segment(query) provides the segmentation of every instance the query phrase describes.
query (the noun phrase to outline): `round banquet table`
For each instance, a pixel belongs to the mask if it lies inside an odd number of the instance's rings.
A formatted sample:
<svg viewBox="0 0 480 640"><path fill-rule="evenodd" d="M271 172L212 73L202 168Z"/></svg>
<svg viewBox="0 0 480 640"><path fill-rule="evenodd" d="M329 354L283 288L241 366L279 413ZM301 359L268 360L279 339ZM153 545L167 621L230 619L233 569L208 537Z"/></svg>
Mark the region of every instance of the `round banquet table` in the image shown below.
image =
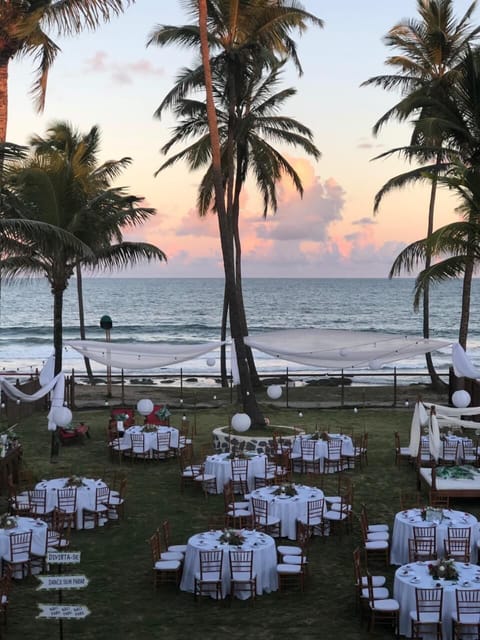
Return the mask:
<svg viewBox="0 0 480 640"><path fill-rule="evenodd" d="M456 602L455 589L480 589L480 567L472 564L455 563L459 576L458 581L440 580L434 579L429 573L428 566L432 562L417 562L404 565L396 570L394 582L394 598L400 603L400 635L411 637L410 611L416 610L415 588L432 588L438 584L443 587L443 613L442 617L443 627L443 640L452 640L451 617L456 608ZM424 640L430 640L430 634L422 633Z"/></svg>
<svg viewBox="0 0 480 640"><path fill-rule="evenodd" d="M15 533L24 533L32 530L32 535L31 552L38 555L44 554L46 548L47 524L41 520L25 517L14 516L17 522L17 527L8 529L0 529L0 557L8 554L10 550L10 542L9 535ZM13 573L15 578L22 578L21 571ZM40 566L37 572L41 571Z"/></svg>
<svg viewBox="0 0 480 640"><path fill-rule="evenodd" d="M216 479L216 487L217 493L222 493L225 484L232 478L230 454L225 453L207 456L205 462L205 473L215 475ZM265 463L266 457L264 454L256 455L247 455L246 456L248 460L247 483L249 491L253 490L255 483L254 476L262 476L265 472Z"/></svg>
<svg viewBox="0 0 480 640"><path fill-rule="evenodd" d="M349 456L354 456L354 448L352 438L349 436L341 434L329 434L329 438L342 440L342 455ZM316 441L315 448L315 455L320 458L320 470L322 474L324 471L324 460L328 454L328 446L326 441L320 438ZM294 442L292 451L296 454L301 454L302 452L301 443L302 439L311 439L313 435L309 434L297 436ZM347 463L345 463L343 468L347 468Z"/></svg>
<svg viewBox="0 0 480 640"><path fill-rule="evenodd" d="M444 556L444 541L447 536L449 526L462 528L470 527L471 531L471 556L473 561L476 556L476 543L479 536L477 524L477 518L471 514L460 511L448 509L443 509L443 519L441 523L425 522L421 517L421 509L417 508L404 511L398 512L395 517L391 546L390 559L391 564L398 565L403 565L409 561L408 543L408 539L413 537L413 527L435 526L437 530L436 534L437 546L437 552L439 558Z"/></svg>
<svg viewBox="0 0 480 640"><path fill-rule="evenodd" d="M295 540L297 536L296 522L299 517L307 518L307 502L310 500L316 500L324 498L324 493L319 488L295 484L294 486L297 492L296 496L276 495L274 492L279 488L275 486L264 487L256 490L247 496L250 502L252 498L260 498L268 502L268 514L280 518L280 536ZM250 510L253 511L251 506Z"/></svg>
<svg viewBox="0 0 480 640"><path fill-rule="evenodd" d="M170 433L170 447L174 449L178 449L179 443L179 430L173 427L163 426L158 425L155 431L144 432L145 437L144 440L146 450L151 451L157 446L157 433ZM123 445L131 446L131 435L142 433L143 426L135 425L125 430L122 441Z"/></svg>
<svg viewBox="0 0 480 640"><path fill-rule="evenodd" d="M105 482L99 479L91 479L82 477L83 486L77 486L77 501L76 505L77 509L76 521L75 525L77 529L83 529L83 512L84 508L95 509L96 493L96 489L107 486ZM53 510L57 505L57 493L58 489L68 488L66 486L68 479L67 477L48 480L44 480L36 484L36 489L47 489L47 494L46 501L47 511ZM107 522L107 517L99 519L99 525L102 526ZM88 522L86 528L94 528L93 522Z"/></svg>
<svg viewBox="0 0 480 640"><path fill-rule="evenodd" d="M224 551L222 570L222 594L225 598L230 592L230 570L228 553L230 549L253 550L253 571L256 575L257 596L267 592L277 591L278 585L276 568L277 564L277 553L274 539L270 536L260 532L245 530L239 531L246 541L239 547L220 543L219 539L223 532L219 530L201 533L194 535L188 540L183 569L182 578L180 586L181 590L193 593L195 573L199 572L200 566L199 554L201 550L209 550L220 548ZM236 595L241 599L247 599L248 593L239 591Z"/></svg>

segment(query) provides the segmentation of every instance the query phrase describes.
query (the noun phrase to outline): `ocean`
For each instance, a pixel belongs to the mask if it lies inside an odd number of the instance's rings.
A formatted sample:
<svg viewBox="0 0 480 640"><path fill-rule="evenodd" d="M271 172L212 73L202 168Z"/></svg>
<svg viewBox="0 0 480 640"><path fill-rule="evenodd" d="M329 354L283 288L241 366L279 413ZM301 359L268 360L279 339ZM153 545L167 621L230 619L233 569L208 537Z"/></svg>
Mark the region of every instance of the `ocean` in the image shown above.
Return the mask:
<svg viewBox="0 0 480 640"><path fill-rule="evenodd" d="M247 279L243 280L245 304L250 333L292 328L315 328L366 331L422 336L422 313L413 311L413 279ZM219 340L223 293L223 278L187 279L102 277L83 279L87 340L105 340L105 333L100 326L100 318L107 313L112 319L111 342L137 342L191 344ZM0 294L0 372L29 372L40 368L53 351L52 332L53 301L48 284L43 278L2 284ZM459 323L462 285L460 281L450 281L431 288L431 337L457 340ZM468 352L473 363L480 368L480 280L473 284ZM63 320L65 340L79 339L76 283L73 277L65 294ZM216 374L216 369L206 365L211 353L179 365L155 369L151 373L179 374L180 369L187 375ZM281 361L259 352L254 355L260 373L284 373L287 366L290 372L312 370L294 363ZM420 356L382 366L382 372L425 371L425 357ZM63 369L81 374L85 372L83 360L75 350L66 347L63 356ZM434 354L434 363L438 370L447 371L451 361L450 347ZM94 371L104 373L104 365L92 362Z"/></svg>

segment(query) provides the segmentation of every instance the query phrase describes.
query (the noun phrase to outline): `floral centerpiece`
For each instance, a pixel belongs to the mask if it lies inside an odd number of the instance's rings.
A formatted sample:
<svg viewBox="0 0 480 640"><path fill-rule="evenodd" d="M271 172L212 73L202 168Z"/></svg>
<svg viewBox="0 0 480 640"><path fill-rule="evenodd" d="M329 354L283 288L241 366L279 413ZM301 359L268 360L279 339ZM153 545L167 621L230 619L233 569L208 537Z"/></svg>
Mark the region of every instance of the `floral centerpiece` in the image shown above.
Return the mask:
<svg viewBox="0 0 480 640"><path fill-rule="evenodd" d="M245 539L241 532L237 530L229 529L225 529L222 533L218 540L221 544L228 544L232 546L240 546L244 543Z"/></svg>
<svg viewBox="0 0 480 640"><path fill-rule="evenodd" d="M115 414L114 418L116 421L120 421L124 422L129 420L130 418L131 417L127 414L125 413Z"/></svg>
<svg viewBox="0 0 480 640"><path fill-rule="evenodd" d="M67 479L64 486L67 487L76 487L85 486L85 484L82 477L75 475L73 475Z"/></svg>
<svg viewBox="0 0 480 640"><path fill-rule="evenodd" d="M16 527L17 527L18 522L16 517L9 514L3 514L0 518L0 528L3 529L12 529Z"/></svg>
<svg viewBox="0 0 480 640"><path fill-rule="evenodd" d="M459 575L457 569L456 569L454 560L449 560L441 559L436 563L428 565L429 574L435 579L442 579L454 581L458 580Z"/></svg>
<svg viewBox="0 0 480 640"><path fill-rule="evenodd" d="M278 486L273 493L273 495L285 495L291 497L297 495L297 491L295 487L292 483L287 483Z"/></svg>
<svg viewBox="0 0 480 640"><path fill-rule="evenodd" d="M440 523L443 519L443 509L427 506L422 509L421 513L421 517L423 521L430 522L435 522Z"/></svg>
<svg viewBox="0 0 480 640"><path fill-rule="evenodd" d="M146 424L142 429L143 432L148 433L156 432L158 429L158 425L154 424Z"/></svg>

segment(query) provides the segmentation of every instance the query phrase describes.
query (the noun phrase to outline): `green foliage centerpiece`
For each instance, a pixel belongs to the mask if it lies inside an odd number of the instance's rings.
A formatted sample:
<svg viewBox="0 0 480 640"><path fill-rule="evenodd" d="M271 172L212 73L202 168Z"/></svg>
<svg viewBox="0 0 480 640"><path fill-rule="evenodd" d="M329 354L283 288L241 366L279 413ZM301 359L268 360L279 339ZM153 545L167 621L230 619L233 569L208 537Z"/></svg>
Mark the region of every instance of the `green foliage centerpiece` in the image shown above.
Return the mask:
<svg viewBox="0 0 480 640"><path fill-rule="evenodd" d="M82 477L75 475L73 475L67 479L64 486L67 487L78 487L85 486L85 484Z"/></svg>
<svg viewBox="0 0 480 640"><path fill-rule="evenodd" d="M18 526L18 522L16 517L9 514L3 514L0 518L0 528L3 529L12 529Z"/></svg>
<svg viewBox="0 0 480 640"><path fill-rule="evenodd" d="M459 576L455 564L454 560L449 560L441 559L436 563L428 565L429 574L435 579L443 579L453 581L457 581Z"/></svg>
<svg viewBox="0 0 480 640"><path fill-rule="evenodd" d="M297 495L297 491L293 483L286 483L278 486L273 493L273 494L277 496L281 496L285 495L291 497Z"/></svg>
<svg viewBox="0 0 480 640"><path fill-rule="evenodd" d="M142 432L146 433L150 433L155 432L158 430L158 426L159 425L147 423L149 424L145 424L142 429Z"/></svg>
<svg viewBox="0 0 480 640"><path fill-rule="evenodd" d="M227 544L233 546L240 546L244 543L245 539L241 532L242 531L231 529L225 529L217 540L222 544Z"/></svg>

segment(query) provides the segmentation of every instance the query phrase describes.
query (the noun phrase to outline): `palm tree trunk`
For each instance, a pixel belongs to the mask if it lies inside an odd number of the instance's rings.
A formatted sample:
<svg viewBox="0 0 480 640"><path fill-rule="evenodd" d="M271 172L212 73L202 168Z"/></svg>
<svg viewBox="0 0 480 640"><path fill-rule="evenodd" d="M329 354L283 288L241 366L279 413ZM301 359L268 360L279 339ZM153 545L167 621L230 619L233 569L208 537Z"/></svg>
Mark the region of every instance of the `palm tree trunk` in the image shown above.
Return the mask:
<svg viewBox="0 0 480 640"><path fill-rule="evenodd" d="M458 340L460 345L466 350L469 324L471 297L471 291L474 268L474 262L471 255L468 255L469 259L465 267L463 282L462 295L461 314L459 330L459 336Z"/></svg>
<svg viewBox="0 0 480 640"><path fill-rule="evenodd" d="M85 322L84 312L83 295L83 282L82 278L81 267L79 263L76 266L77 294L79 313L79 327L81 341L86 339ZM86 371L90 384L93 384L94 380L91 366L90 361L87 357L84 357Z"/></svg>
<svg viewBox="0 0 480 640"><path fill-rule="evenodd" d="M223 307L222 311L221 330L221 340L222 342L226 341L227 330L228 310L228 301L226 288L224 287ZM222 344L221 348L220 357L221 379L221 383L222 387L228 387L228 378L226 360L226 345Z"/></svg>
<svg viewBox="0 0 480 640"><path fill-rule="evenodd" d="M0 143L4 143L6 140L8 113L8 68L9 58L2 54L0 54Z"/></svg>
<svg viewBox="0 0 480 640"><path fill-rule="evenodd" d="M54 303L53 316L53 342L55 357L55 375L59 374L62 370L62 360L63 338L63 296L64 288L63 286L59 287L52 286L53 299Z"/></svg>
<svg viewBox="0 0 480 640"><path fill-rule="evenodd" d="M225 286L230 314L230 326L236 352L240 382L240 393L244 410L250 417L254 425L266 424L254 395L248 368L244 341L241 332L238 301L236 293L235 270L235 265L233 253L233 239L231 219L231 211L227 212L225 205L225 190L223 185L218 125L213 97L212 79L209 56L207 21L207 0L199 0L199 28L201 47L201 54L204 72L208 123L212 150L212 169L223 259L225 276Z"/></svg>
<svg viewBox="0 0 480 640"><path fill-rule="evenodd" d="M430 238L433 232L435 207L437 187L436 174L432 181L429 206L427 230L427 239ZM430 336L429 313L429 285L428 281L425 285L423 293L423 337L428 340ZM433 389L438 390L444 389L446 385L437 373L434 367L431 353L425 353L427 369L429 373ZM425 262L426 271L431 265L431 254L427 247L427 252ZM440 165L441 161L440 154L437 154L436 165Z"/></svg>

